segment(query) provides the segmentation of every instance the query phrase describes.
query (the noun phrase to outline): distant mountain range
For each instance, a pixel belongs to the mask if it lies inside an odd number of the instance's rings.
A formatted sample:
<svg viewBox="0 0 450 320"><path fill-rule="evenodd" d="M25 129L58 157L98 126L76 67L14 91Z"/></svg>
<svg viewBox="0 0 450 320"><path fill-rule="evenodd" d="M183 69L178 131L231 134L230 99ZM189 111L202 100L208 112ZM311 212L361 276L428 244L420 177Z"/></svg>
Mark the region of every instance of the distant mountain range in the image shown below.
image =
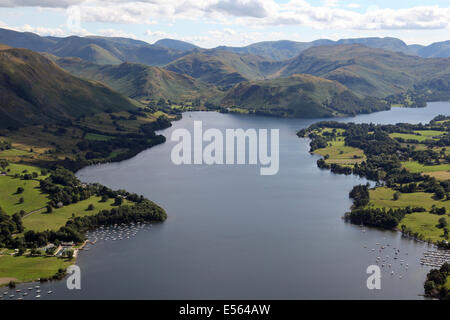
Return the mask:
<svg viewBox="0 0 450 320"><path fill-rule="evenodd" d="M5 29L0 29L0 43L19 48L24 48L40 52L47 52L60 57L77 57L89 62L94 62L100 64L119 64L123 62L131 62L142 63L150 65L164 65L185 54L182 51L169 49L165 47L149 44L145 42L126 38L88 37L84 37L72 36L64 38L48 37L43 37L30 33L23 33Z"/></svg>
<svg viewBox="0 0 450 320"><path fill-rule="evenodd" d="M287 61L274 77L283 77L299 73L306 73L338 81L361 96L375 96L381 98L393 94L399 93L413 87L418 81L429 80L444 74L450 74L450 58L428 59L396 52L372 48L356 44L351 45L345 45L313 47L306 50L296 57Z"/></svg>
<svg viewBox="0 0 450 320"><path fill-rule="evenodd" d="M365 38L334 41L320 40L309 43L286 41L263 42L240 48L225 47L203 49L183 41L164 39L152 44L125 38L87 37L43 37L33 34L0 29L0 41L7 45L0 45L0 126L29 124L69 119L108 110L117 111L133 108L138 104L163 99L177 103L198 101L214 108L245 109L249 112L281 116L314 117L357 114L381 110L398 101L420 100L419 106L429 99L450 100L450 58L440 58L449 54L449 41L436 43L426 47L417 45L409 46L396 38ZM7 46L25 47L31 50L12 48Z"/></svg>
<svg viewBox="0 0 450 320"><path fill-rule="evenodd" d="M118 64L122 62L133 62L159 66L164 65L181 57L193 50L208 51L190 43L183 41L171 39L162 39L152 44L142 41L125 38L118 38L91 36L85 37L70 36L65 38L51 37L41 37L35 34L26 32L18 32L6 29L0 29L0 43L19 48L24 48L40 52L48 52L60 57L72 56L91 62L102 64ZM239 54L256 55L266 59L280 61L290 59L298 55L303 51L311 47L320 46L332 46L344 44L360 44L368 47L381 49L419 56L426 58L433 57L450 57L450 41L438 42L428 46L414 45L408 45L399 39L389 37L381 38L366 38L344 39L336 41L322 39L309 42L299 42L286 40L261 42L242 47L221 46L214 49L232 52Z"/></svg>

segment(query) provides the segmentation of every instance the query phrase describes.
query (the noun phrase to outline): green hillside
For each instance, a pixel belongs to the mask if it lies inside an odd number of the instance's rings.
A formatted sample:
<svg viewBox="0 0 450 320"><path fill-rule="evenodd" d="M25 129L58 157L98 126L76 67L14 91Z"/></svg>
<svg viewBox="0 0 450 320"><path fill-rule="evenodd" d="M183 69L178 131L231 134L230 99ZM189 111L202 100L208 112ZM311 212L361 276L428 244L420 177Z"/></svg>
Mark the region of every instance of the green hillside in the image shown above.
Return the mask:
<svg viewBox="0 0 450 320"><path fill-rule="evenodd" d="M387 109L387 105L376 100L368 98L364 99L359 98L338 82L324 79L310 75L294 75L287 78L246 82L235 85L220 102L232 110L233 108L246 109L253 113L282 116L295 117L324 117L344 115L361 113L365 113Z"/></svg>
<svg viewBox="0 0 450 320"><path fill-rule="evenodd" d="M450 59L427 59L395 52L366 47L361 45L341 45L337 46L325 46L309 48L297 57L291 60L278 72L271 77L287 76L298 73L306 73L338 81L356 93L362 96L370 95L381 97L399 93L413 87L415 83L433 78L440 75L450 73Z"/></svg>
<svg viewBox="0 0 450 320"><path fill-rule="evenodd" d="M244 81L258 79L262 79L267 75L276 71L281 65L281 63L269 60L253 55L241 55L234 53L221 50L210 50L206 51L196 51L190 54L180 58L172 62L164 68L182 74L186 74L202 81L224 87L228 88L237 83Z"/></svg>
<svg viewBox="0 0 450 320"><path fill-rule="evenodd" d="M203 99L217 93L217 89L212 85L208 85L187 75L179 74L159 67L155 67L132 63L123 63L119 65L98 65L74 58L61 58L56 61L58 65L73 74L80 77L99 81L107 85L116 91L122 94L138 100L157 100L161 98L173 101L181 101L192 100L198 98Z"/></svg>
<svg viewBox="0 0 450 320"><path fill-rule="evenodd" d="M199 47L195 45L188 42L172 39L160 39L153 44L155 45L165 47L171 49L183 51L187 51L195 49L199 49Z"/></svg>
<svg viewBox="0 0 450 320"><path fill-rule="evenodd" d="M133 109L134 105L126 98L97 82L88 81L77 78L64 71L51 61L41 55L25 49L2 49L0 53L0 127L13 127L22 125L37 124L65 120L108 110L117 111Z"/></svg>

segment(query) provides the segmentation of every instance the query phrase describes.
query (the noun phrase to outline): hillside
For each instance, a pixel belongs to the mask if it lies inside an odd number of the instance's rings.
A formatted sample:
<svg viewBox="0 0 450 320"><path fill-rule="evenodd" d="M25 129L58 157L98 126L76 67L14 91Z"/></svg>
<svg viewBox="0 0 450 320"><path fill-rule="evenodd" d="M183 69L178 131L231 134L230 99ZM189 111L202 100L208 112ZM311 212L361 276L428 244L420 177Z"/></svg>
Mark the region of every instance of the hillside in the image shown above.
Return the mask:
<svg viewBox="0 0 450 320"><path fill-rule="evenodd" d="M216 49L218 49L232 52L240 54L251 54L259 56L264 58L276 60L280 61L289 59L294 57L301 53L304 50L312 46L312 43L304 42L300 42L285 40L281 40L279 41L268 41L260 42L246 46L242 47L237 47L221 46Z"/></svg>
<svg viewBox="0 0 450 320"><path fill-rule="evenodd" d="M285 40L273 41L265 41L256 43L243 47L232 47L222 46L217 48L219 49L229 51L241 54L251 54L260 56L269 59L278 60L278 61L291 59L298 55L306 49L317 46L333 46L345 44L360 44L368 47L375 48L414 55L420 55L419 50L424 46L412 45L407 45L406 43L399 39L388 37L382 38L372 37L370 38L364 38L342 39L336 41L325 39L321 39L310 42L301 42ZM447 55L440 55L440 57L450 57L450 52L446 52Z"/></svg>
<svg viewBox="0 0 450 320"><path fill-rule="evenodd" d="M99 83L83 80L75 77L61 69L54 63L41 55L25 49L2 49L0 53L0 127L11 127L65 120L108 110L117 111L133 109L134 105L124 97Z"/></svg>
<svg viewBox="0 0 450 320"><path fill-rule="evenodd" d="M176 101L194 100L196 98L204 99L218 92L214 86L206 84L189 76L180 74L158 67L153 67L140 64L128 63L123 63L119 65L98 65L74 58L61 58L56 60L58 65L73 74L80 77L99 81L107 85L118 92L129 97L140 100L146 100L150 99L157 100L161 98Z"/></svg>
<svg viewBox="0 0 450 320"><path fill-rule="evenodd" d="M83 37L71 36L60 40L57 44L52 47L47 51L59 57L77 57L87 61L102 64L118 64L122 62L131 62L142 63L150 65L163 65L181 56L181 52L158 46L151 45L145 42L128 39L116 38L92 37Z"/></svg>
<svg viewBox="0 0 450 320"><path fill-rule="evenodd" d="M288 61L280 71L271 77L287 76L298 73L306 73L338 81L361 96L370 95L381 97L401 92L413 87L415 83L450 73L450 59L427 59L395 52L371 48L360 45L341 45L332 47L326 46L309 48L297 57Z"/></svg>
<svg viewBox="0 0 450 320"><path fill-rule="evenodd" d="M195 49L200 49L199 47L190 43L184 41L172 39L160 39L154 43L154 45L164 47L171 49L182 51L187 51Z"/></svg>
<svg viewBox="0 0 450 320"><path fill-rule="evenodd" d="M296 117L323 117L336 116L348 114L367 113L387 109L386 105L374 99L369 98L365 99L361 99L351 92L344 86L337 82L309 75L293 75L286 78L246 82L235 85L220 102L230 108L239 108L246 109L255 113L281 116Z"/></svg>
<svg viewBox="0 0 450 320"><path fill-rule="evenodd" d="M152 45L142 41L125 38L104 37L92 36L85 37L71 36L63 38L49 37L41 37L35 34L19 32L0 28L0 42L13 47L29 49L34 51L51 53L56 56L63 57L77 57L84 60L100 64L119 64L123 62L131 62L142 63L150 65L164 65L184 55L183 51L175 50L160 46Z"/></svg>
<svg viewBox="0 0 450 320"><path fill-rule="evenodd" d="M421 48L418 52L419 55L424 57L431 58L446 57L450 57L450 41L442 41L444 42L440 42L434 43L426 47Z"/></svg>
<svg viewBox="0 0 450 320"><path fill-rule="evenodd" d="M56 39L51 39L46 37L42 37L36 34L28 32L19 32L7 29L0 28L0 43L8 45L12 47L20 48L24 48L36 51L46 51L58 42Z"/></svg>
<svg viewBox="0 0 450 320"><path fill-rule="evenodd" d="M202 51L196 50L196 51L178 59L165 66L166 69L172 71L182 74L186 74L202 81L216 85L221 87L228 88L237 83L244 81L256 79L263 79L267 75L276 71L281 65L281 63L265 59L258 56L250 55L241 55L234 53L221 50L206 50Z"/></svg>

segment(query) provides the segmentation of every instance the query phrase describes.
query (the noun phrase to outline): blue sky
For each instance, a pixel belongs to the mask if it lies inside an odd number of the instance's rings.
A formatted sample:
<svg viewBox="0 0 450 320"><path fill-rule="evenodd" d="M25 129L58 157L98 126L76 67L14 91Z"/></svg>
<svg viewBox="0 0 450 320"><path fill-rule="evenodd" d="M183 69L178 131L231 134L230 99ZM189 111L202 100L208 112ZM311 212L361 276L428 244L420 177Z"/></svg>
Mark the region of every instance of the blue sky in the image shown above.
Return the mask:
<svg viewBox="0 0 450 320"><path fill-rule="evenodd" d="M325 0L151 0L0 0L0 27L52 36L82 35L124 36L142 40L152 43L161 38L174 38L191 42L203 47L214 47L220 45L231 45L240 46L260 41L286 39L300 41L309 41L321 38L335 39L356 37L389 36L400 38L409 44L427 44L439 41L449 40L450 28L450 1L385 0L381 1Z"/></svg>

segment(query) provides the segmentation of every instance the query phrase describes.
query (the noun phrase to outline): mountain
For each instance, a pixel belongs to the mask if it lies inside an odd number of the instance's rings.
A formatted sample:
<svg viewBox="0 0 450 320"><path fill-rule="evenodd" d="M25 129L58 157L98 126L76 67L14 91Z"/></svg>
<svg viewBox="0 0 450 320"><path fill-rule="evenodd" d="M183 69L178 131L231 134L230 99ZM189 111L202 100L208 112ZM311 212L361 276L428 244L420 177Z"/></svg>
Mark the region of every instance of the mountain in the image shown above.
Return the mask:
<svg viewBox="0 0 450 320"><path fill-rule="evenodd" d="M157 100L161 98L177 101L193 100L196 98L203 99L219 92L214 86L206 84L189 76L176 73L159 67L147 66L142 64L128 63L123 63L119 65L99 65L84 61L77 58L60 58L56 60L58 65L76 76L99 81L107 85L117 92L135 99L144 100L150 99Z"/></svg>
<svg viewBox="0 0 450 320"><path fill-rule="evenodd" d="M299 42L286 40L274 41L267 41L256 43L243 47L233 47L221 46L217 49L243 54L249 54L258 55L265 58L280 61L290 59L298 55L305 50L317 46L333 46L345 44L360 44L369 47L403 53L413 55L419 55L423 57L433 57L428 52L424 46L418 45L408 45L400 39L389 37L380 38L378 37L372 37L368 38L363 38L341 39L336 41L325 39L321 39L310 42ZM450 57L450 52L445 49L440 54L434 57ZM436 51L433 48L429 51Z"/></svg>
<svg viewBox="0 0 450 320"><path fill-rule="evenodd" d="M26 49L14 49L2 47L0 53L0 127L15 127L25 125L40 124L73 119L83 115L88 115L108 110L115 111L127 110L135 108L128 99L97 82L83 80L71 75L63 70L50 60L39 54Z"/></svg>
<svg viewBox="0 0 450 320"><path fill-rule="evenodd" d="M29 49L35 51L46 51L57 43L58 40L42 37L36 34L28 32L19 32L7 29L0 28L0 43L8 45L12 47L19 48L24 48Z"/></svg>
<svg viewBox="0 0 450 320"><path fill-rule="evenodd" d="M278 41L266 41L253 44L243 47L235 47L221 46L216 49L228 51L240 54L250 54L259 56L265 58L280 61L289 59L294 57L301 53L304 50L312 46L312 43L304 42L298 42L286 40L282 40Z"/></svg>
<svg viewBox="0 0 450 320"><path fill-rule="evenodd" d="M353 115L359 113L366 113L388 109L388 106L374 98L369 98L361 99L354 94L344 86L338 82L324 79L310 75L303 75L297 74L286 78L254 81L239 83L229 90L225 97L222 99L221 104L231 108L236 107L245 109L258 114L308 118L315 117L324 117L344 115Z"/></svg>
<svg viewBox="0 0 450 320"><path fill-rule="evenodd" d="M276 73L270 77L284 77L299 73L306 73L337 81L361 96L370 96L383 97L404 91L420 81L429 80L437 76L450 73L450 59L426 59L401 53L372 48L360 45L340 45L329 47L330 46L311 47L298 56L289 61Z"/></svg>
<svg viewBox="0 0 450 320"><path fill-rule="evenodd" d="M421 48L418 52L419 55L423 57L431 58L436 57L434 58L441 57L450 57L450 41L442 41L444 42L440 42L434 43L426 47Z"/></svg>
<svg viewBox="0 0 450 320"><path fill-rule="evenodd" d="M216 85L221 87L228 88L237 83L244 81L256 79L262 79L274 72L282 66L282 63L269 60L253 55L243 55L216 49L211 50L197 50L174 61L165 66L166 69L172 71L182 74L186 74L202 81Z"/></svg>
<svg viewBox="0 0 450 320"><path fill-rule="evenodd" d="M101 64L118 64L122 62L131 62L142 63L150 65L163 65L183 55L182 52L158 46L153 45L140 41L130 39L120 38L92 37L86 37L70 36L61 40L47 51L59 57L77 57L90 62Z"/></svg>
<svg viewBox="0 0 450 320"><path fill-rule="evenodd" d="M184 41L171 39L160 39L154 43L154 45L176 50L181 51L189 51L195 49L200 49L200 47Z"/></svg>
<svg viewBox="0 0 450 320"><path fill-rule="evenodd" d="M84 37L72 36L63 38L49 37L41 37L32 33L25 33L4 29L0 29L0 42L13 47L29 49L34 51L45 52L61 57L77 57L90 62L101 64L119 64L123 62L131 62L142 63L150 65L164 65L184 55L182 51L171 49L164 47L149 44L143 41L125 38L104 37L92 36Z"/></svg>

